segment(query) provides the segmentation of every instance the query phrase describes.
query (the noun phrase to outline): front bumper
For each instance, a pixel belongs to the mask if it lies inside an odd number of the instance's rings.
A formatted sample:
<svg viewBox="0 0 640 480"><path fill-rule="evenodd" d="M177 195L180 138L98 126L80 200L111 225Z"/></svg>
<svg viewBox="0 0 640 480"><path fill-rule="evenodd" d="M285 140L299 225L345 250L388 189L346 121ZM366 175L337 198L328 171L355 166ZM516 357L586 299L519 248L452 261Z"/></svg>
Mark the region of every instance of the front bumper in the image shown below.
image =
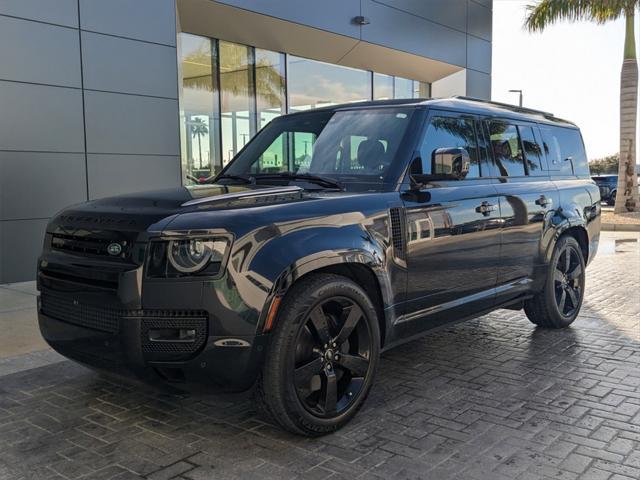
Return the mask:
<svg viewBox="0 0 640 480"><path fill-rule="evenodd" d="M39 327L44 338L56 351L67 357L97 369L155 384L167 384L187 390L218 390L241 391L250 388L257 378L268 338L264 335L216 336L212 329L209 314L205 311L168 310L133 310L119 309L108 301L107 296L98 292L66 291L62 292L42 289L38 304ZM166 340L150 341L151 329L187 329L194 332L194 340L189 342Z"/></svg>

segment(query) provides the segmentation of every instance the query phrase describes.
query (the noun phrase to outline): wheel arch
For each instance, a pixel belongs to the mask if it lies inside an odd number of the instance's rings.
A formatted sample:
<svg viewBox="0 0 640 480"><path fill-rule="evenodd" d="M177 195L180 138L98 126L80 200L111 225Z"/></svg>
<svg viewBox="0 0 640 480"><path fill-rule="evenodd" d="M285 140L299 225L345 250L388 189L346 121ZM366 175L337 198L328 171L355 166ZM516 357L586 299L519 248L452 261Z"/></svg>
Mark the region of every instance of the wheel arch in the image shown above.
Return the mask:
<svg viewBox="0 0 640 480"><path fill-rule="evenodd" d="M589 247L589 236L585 225L572 225L568 223L564 223L557 231L554 242L550 246L547 252L547 261L550 261L552 255L556 245L562 236L571 236L577 241L581 249L585 263L586 264L588 263L590 254Z"/></svg>
<svg viewBox="0 0 640 480"><path fill-rule="evenodd" d="M281 277L276 290L274 296L284 297L294 284L302 279L314 274L329 273L342 276L351 280L363 288L374 305L377 313L380 332L380 344L382 349L386 338L387 330L386 306L389 306L390 285L386 275L380 265L372 258L360 257L357 262L352 258L339 255L330 259L326 258L311 260L288 270Z"/></svg>

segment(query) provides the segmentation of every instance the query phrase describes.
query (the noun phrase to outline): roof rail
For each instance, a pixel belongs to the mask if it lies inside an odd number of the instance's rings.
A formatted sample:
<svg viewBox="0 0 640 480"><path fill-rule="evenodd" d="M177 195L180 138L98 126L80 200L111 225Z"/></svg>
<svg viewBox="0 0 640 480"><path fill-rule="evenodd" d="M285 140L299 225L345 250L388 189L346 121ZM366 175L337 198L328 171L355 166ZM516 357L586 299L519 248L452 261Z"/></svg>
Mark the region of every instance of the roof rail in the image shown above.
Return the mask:
<svg viewBox="0 0 640 480"><path fill-rule="evenodd" d="M557 119L552 113L540 110L533 109L495 101L485 100L473 97L463 96L458 95L453 97L453 98L475 102L477 102L494 105L517 112L522 113L533 113L540 114L546 117Z"/></svg>

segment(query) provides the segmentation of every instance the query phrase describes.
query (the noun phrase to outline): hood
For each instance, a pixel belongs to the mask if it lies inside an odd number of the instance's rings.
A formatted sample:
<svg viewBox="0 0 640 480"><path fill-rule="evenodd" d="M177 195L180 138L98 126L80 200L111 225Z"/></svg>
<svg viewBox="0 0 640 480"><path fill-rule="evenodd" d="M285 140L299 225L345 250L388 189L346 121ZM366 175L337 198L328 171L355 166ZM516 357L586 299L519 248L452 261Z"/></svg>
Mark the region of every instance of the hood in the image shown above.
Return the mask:
<svg viewBox="0 0 640 480"><path fill-rule="evenodd" d="M300 187L292 186L273 187L258 185L204 185L120 195L87 202L69 207L56 215L49 224L48 231L66 234L75 234L78 230L87 231L104 231L108 230L125 232L162 231L176 215L195 211L240 208L262 205L299 201L305 198L305 192Z"/></svg>

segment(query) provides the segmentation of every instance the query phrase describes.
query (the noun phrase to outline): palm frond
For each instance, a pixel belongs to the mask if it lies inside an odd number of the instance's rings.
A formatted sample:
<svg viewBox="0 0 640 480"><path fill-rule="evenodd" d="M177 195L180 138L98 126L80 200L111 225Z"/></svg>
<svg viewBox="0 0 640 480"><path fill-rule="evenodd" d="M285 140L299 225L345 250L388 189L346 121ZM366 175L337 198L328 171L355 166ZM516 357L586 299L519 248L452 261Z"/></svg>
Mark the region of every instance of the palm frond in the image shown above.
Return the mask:
<svg viewBox="0 0 640 480"><path fill-rule="evenodd" d="M626 12L640 4L640 0L542 0L537 3L527 6L527 17L525 21L525 28L532 32L544 30L548 26L560 21L574 22L579 21L588 21L601 24L624 16Z"/></svg>

